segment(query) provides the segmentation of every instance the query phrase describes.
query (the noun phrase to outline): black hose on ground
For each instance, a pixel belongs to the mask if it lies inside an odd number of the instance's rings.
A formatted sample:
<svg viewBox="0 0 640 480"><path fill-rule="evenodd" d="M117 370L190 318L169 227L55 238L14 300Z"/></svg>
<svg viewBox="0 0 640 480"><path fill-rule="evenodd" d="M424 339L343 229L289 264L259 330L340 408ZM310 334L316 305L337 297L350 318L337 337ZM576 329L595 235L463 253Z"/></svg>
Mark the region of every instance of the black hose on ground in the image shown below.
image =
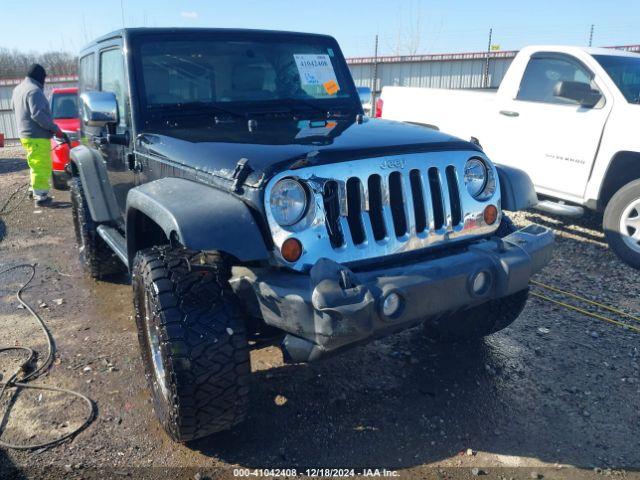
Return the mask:
<svg viewBox="0 0 640 480"><path fill-rule="evenodd" d="M17 346L0 347L0 353L11 351L23 351L27 353L27 357L16 371L4 383L0 381L0 401L9 389L15 389L14 396L22 389L32 389L63 393L82 399L87 404L87 416L81 425L72 431L54 440L34 445L22 445L5 442L0 439L0 447L18 450L28 450L44 448L55 446L74 436L89 425L94 418L95 412L94 405L91 399L80 393L63 388L42 386L29 383L39 377L49 369L54 360L55 348L53 338L41 317L33 309L22 297L22 293L34 279L36 272L36 266L29 264L20 264L0 271L0 275L19 269L31 269L30 278L20 287L16 294L17 299L37 321L47 341L48 353L43 363L38 368L37 363L37 354L32 348ZM0 418L0 438L4 432L2 427L6 425L11 409L11 400Z"/></svg>
<svg viewBox="0 0 640 480"><path fill-rule="evenodd" d="M19 186L11 193L7 199L0 208L0 216L6 216L18 209L22 201L28 195L29 189L28 190L29 183L26 183ZM10 203L21 193L24 195L10 208L9 207Z"/></svg>

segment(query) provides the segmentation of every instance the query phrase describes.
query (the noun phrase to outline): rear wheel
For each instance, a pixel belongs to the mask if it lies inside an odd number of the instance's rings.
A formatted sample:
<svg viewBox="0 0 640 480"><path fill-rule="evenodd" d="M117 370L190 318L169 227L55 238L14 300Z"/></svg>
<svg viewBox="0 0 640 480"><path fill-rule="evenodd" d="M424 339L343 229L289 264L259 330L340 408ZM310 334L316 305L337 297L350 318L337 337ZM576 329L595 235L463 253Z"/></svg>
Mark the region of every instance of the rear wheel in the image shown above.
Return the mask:
<svg viewBox="0 0 640 480"><path fill-rule="evenodd" d="M73 177L70 182L70 193L75 234L81 263L86 272L94 278L98 279L125 272L125 266L97 232L97 225L93 220L87 205L85 194L79 177Z"/></svg>
<svg viewBox="0 0 640 480"><path fill-rule="evenodd" d="M441 343L448 343L482 337L496 332L505 328L515 321L521 313L525 306L528 298L529 289L527 288L506 297L491 300L481 305L454 313L427 320L424 325L425 335L433 341ZM517 228L510 218L503 213L501 224L495 233L498 237L503 238L515 232Z"/></svg>
<svg viewBox="0 0 640 480"><path fill-rule="evenodd" d="M604 212L603 225L605 236L610 247L622 261L634 268L640 269L640 180L635 180L625 185L611 198Z"/></svg>
<svg viewBox="0 0 640 480"><path fill-rule="evenodd" d="M53 188L57 190L64 191L69 190L68 179L65 172L61 172L53 171L52 174L52 182Z"/></svg>
<svg viewBox="0 0 640 480"><path fill-rule="evenodd" d="M244 324L236 298L229 285L230 267L220 255L199 253L180 247L162 246L139 252L135 258L132 273L134 303L141 353L157 416L168 434L176 441L189 441L231 428L244 419L248 404L250 372L249 350Z"/></svg>

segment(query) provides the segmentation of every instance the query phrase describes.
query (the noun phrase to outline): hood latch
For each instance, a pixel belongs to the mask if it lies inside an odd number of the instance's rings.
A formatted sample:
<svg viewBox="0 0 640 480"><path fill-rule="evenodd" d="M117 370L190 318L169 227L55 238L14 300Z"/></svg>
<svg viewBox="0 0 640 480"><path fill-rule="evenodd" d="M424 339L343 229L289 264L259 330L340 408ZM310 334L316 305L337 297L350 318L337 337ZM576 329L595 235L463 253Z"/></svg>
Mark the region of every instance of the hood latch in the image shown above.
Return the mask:
<svg viewBox="0 0 640 480"><path fill-rule="evenodd" d="M234 181L232 188L235 193L239 193L242 186L251 172L252 170L248 163L250 161L246 158L241 158L237 163L234 170L232 177Z"/></svg>

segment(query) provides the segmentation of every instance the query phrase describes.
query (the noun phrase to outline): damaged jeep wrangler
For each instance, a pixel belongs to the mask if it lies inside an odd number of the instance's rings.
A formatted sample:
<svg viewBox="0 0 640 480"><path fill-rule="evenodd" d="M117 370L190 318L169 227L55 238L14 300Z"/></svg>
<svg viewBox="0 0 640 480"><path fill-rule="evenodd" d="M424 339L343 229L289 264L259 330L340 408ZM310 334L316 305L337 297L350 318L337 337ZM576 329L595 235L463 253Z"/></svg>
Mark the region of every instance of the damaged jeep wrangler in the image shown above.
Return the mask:
<svg viewBox="0 0 640 480"><path fill-rule="evenodd" d="M72 150L70 166L72 210L81 260L88 273L97 279L128 270L132 279L135 314L143 360L158 418L172 438L183 442L227 429L243 420L247 410L250 381L250 349L278 341L287 362L306 362L423 323L427 336L438 341L454 341L491 334L513 323L526 304L530 277L550 261L553 238L550 230L534 224L518 231L502 211L525 209L537 201L527 174L492 164L479 146L421 126L365 118L348 66L336 41L330 36L269 31L217 29L124 29L98 39L83 50L79 59L82 145Z"/></svg>

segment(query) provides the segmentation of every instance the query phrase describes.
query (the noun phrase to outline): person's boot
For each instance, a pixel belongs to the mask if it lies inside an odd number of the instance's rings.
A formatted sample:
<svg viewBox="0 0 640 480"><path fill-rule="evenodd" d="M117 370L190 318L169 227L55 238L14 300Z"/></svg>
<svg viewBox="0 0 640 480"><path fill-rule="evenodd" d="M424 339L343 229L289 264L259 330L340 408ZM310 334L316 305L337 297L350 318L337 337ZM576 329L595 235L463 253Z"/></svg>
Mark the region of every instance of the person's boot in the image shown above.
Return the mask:
<svg viewBox="0 0 640 480"><path fill-rule="evenodd" d="M40 191L34 190L33 195L34 202L36 207L41 207L49 205L52 201L52 197L49 195L48 191Z"/></svg>

